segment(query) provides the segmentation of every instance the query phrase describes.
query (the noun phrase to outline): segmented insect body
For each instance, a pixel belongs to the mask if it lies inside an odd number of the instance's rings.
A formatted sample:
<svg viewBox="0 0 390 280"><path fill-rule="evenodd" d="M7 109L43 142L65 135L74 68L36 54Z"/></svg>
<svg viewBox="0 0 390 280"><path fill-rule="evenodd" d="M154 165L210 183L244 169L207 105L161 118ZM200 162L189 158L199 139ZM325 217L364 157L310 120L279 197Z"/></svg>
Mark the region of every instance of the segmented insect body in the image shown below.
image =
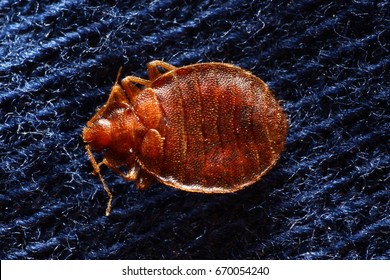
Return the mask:
<svg viewBox="0 0 390 280"><path fill-rule="evenodd" d="M110 212L112 196L100 173L100 167L103 163L126 180L135 180L138 188L143 189L150 185L155 179L167 185L190 192L213 193L225 193L234 192L254 183L275 165L284 147L287 129L286 118L278 102L263 81L247 71L233 65L221 63L202 63L177 68L161 61L154 61L148 64L149 81L131 76L125 77L120 85L116 82L106 103L87 124L83 132L83 139L87 143L86 148L96 174L98 174L110 198L106 214ZM103 152L103 160L98 165L91 151ZM161 75L157 67L163 68L168 71ZM142 89L138 88L134 83L142 85ZM122 173L123 167L128 171Z"/></svg>

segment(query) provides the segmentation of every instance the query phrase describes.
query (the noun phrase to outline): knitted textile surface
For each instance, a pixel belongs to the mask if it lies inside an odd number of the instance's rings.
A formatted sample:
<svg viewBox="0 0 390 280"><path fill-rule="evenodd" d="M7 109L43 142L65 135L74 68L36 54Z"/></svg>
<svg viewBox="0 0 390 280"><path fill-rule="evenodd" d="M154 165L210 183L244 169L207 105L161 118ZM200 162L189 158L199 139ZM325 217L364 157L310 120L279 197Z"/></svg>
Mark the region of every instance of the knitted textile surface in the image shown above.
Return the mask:
<svg viewBox="0 0 390 280"><path fill-rule="evenodd" d="M24 1L2 0L0 8L0 259L384 259L390 259L389 114L390 84L390 1L237 1L206 0L190 1L167 0L113 1L74 0L68 1ZM103 168L102 174L114 194L113 209L109 217L104 216L107 198L98 176L94 176L81 137L83 127L105 101L115 80L119 67L123 66L122 76L131 75L147 78L146 63L156 59L163 60L175 66L214 61L231 63L248 70L265 81L279 99L290 121L285 151L276 166L257 183L237 193L210 195L184 192L158 183L141 192L107 168Z"/></svg>

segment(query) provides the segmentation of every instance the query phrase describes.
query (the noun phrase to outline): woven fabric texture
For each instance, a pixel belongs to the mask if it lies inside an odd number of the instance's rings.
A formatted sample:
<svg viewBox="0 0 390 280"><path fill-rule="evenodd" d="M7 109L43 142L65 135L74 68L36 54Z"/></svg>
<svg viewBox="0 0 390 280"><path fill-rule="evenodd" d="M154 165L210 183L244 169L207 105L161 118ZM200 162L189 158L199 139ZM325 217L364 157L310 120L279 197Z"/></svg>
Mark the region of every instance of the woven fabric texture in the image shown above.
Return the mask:
<svg viewBox="0 0 390 280"><path fill-rule="evenodd" d="M175 0L95 1L91 0L49 1L2 0L0 7L0 259L390 259L389 119L390 19L390 1L326 1L314 0L294 1L214 0L181 1ZM146 78L146 63L157 58L177 66L214 61L231 63L247 69L264 80L276 94L289 118L289 127L286 149L277 165L260 181L238 193L225 195L208 195L184 192L156 183L143 192L136 190L133 183L124 181L106 168L102 173L114 196L113 209L110 217L104 215L107 197L98 178L94 176L80 136L84 125L106 100L119 68L123 65L123 74Z"/></svg>

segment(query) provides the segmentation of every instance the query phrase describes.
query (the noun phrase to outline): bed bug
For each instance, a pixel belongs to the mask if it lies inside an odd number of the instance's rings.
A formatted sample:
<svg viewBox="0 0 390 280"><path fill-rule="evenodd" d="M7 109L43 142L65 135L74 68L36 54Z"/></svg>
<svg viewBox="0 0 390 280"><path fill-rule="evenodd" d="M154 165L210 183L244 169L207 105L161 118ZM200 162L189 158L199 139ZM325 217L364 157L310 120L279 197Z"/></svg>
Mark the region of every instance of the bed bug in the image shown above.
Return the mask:
<svg viewBox="0 0 390 280"><path fill-rule="evenodd" d="M284 148L287 129L286 117L279 103L263 81L249 72L233 65L224 63L200 63L177 68L163 61L153 61L147 64L148 80L133 76L128 76L119 81L120 71L107 101L88 122L83 131L83 139L86 144L86 150L95 173L100 179L109 197L105 215L110 215L112 195L100 172L100 166L105 165L125 180L136 181L137 189L145 189L156 179L166 185L186 191L212 194L219 193L231 193L242 189L256 182L274 166ZM99 164L95 159L93 152L102 154L103 158Z"/></svg>

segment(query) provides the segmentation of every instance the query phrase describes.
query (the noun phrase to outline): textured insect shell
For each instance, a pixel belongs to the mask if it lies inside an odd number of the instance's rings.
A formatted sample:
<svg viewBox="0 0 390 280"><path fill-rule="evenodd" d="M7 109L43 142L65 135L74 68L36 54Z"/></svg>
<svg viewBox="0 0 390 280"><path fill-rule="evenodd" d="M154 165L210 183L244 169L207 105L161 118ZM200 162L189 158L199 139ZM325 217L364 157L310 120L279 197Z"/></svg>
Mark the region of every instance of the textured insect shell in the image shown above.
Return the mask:
<svg viewBox="0 0 390 280"><path fill-rule="evenodd" d="M257 181L275 165L284 147L287 129L286 117L279 104L264 82L249 72L229 64L219 63L202 63L182 67L165 73L155 80L147 90L148 94L141 93L137 100L143 100L143 104L153 103L160 108L163 116L163 123L160 127L161 133L164 140L162 154L159 158L148 158L141 155L138 160L142 168L151 174L164 184L191 192L214 193L227 193L239 190ZM142 106L135 104L136 111L142 111ZM148 102L148 98L153 99Z"/></svg>

